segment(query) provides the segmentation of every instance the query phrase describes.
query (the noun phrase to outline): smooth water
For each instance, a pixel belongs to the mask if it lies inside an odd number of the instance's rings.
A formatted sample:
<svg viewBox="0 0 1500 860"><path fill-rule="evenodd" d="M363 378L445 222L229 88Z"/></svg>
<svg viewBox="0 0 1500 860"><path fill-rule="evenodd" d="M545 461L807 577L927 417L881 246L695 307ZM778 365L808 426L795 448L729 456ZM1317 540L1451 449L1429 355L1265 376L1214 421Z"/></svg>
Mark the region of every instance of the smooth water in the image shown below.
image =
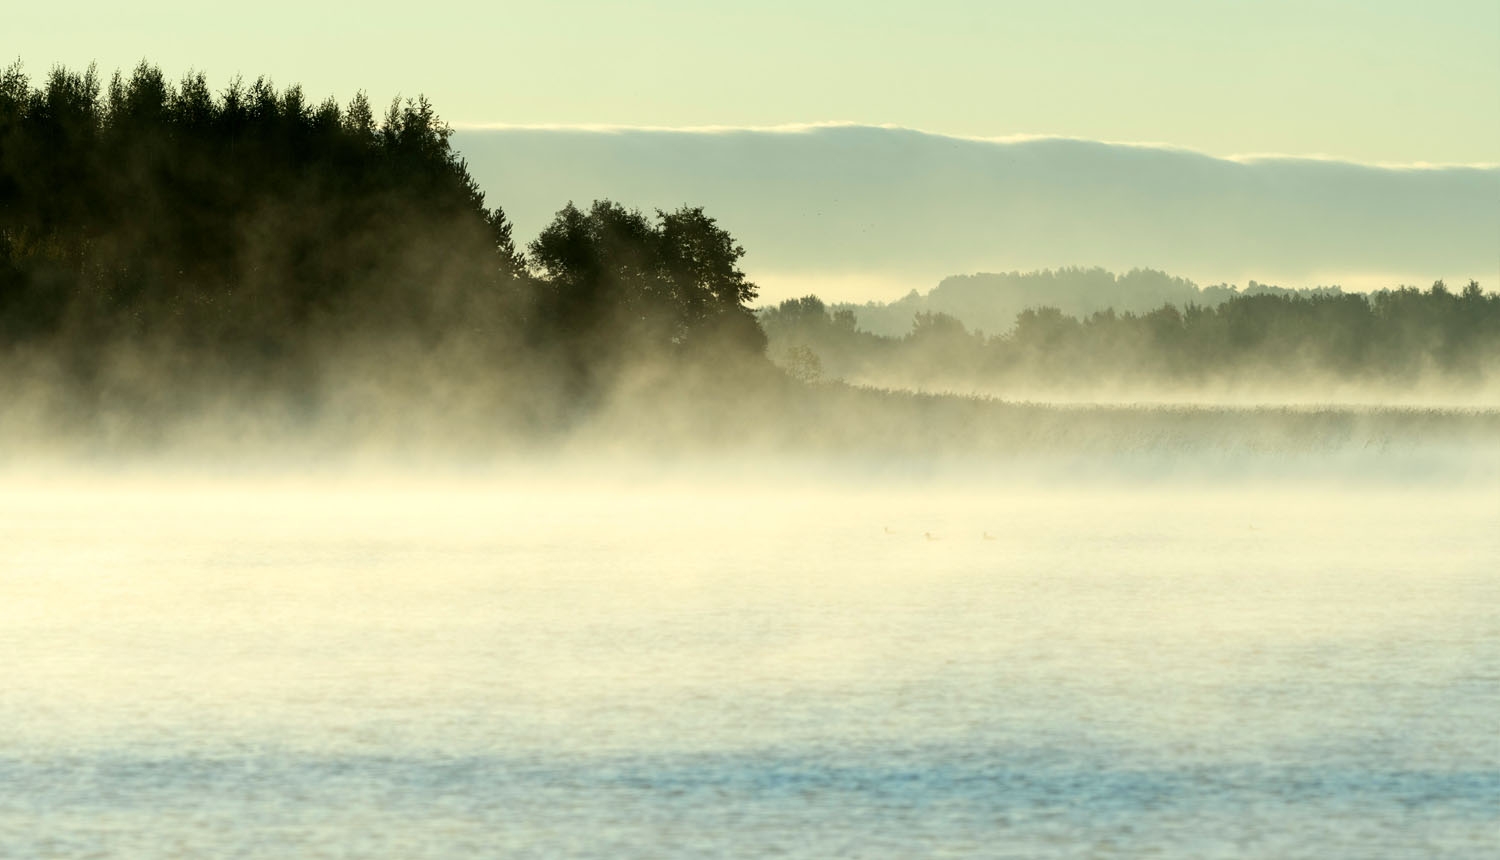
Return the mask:
<svg viewBox="0 0 1500 860"><path fill-rule="evenodd" d="M0 481L0 857L1095 857L1482 857L1500 846L1500 490L1490 481L1237 479L1151 483L1016 480L575 482L499 477L463 480L183 481L129 477Z"/></svg>

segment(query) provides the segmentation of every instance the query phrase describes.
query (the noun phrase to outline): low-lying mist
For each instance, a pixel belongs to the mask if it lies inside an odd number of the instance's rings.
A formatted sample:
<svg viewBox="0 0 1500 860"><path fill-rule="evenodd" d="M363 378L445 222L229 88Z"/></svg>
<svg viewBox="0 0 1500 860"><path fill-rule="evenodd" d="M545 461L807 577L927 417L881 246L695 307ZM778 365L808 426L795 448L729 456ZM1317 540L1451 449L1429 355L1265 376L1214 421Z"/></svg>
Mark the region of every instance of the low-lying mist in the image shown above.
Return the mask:
<svg viewBox="0 0 1500 860"><path fill-rule="evenodd" d="M858 329L853 312L808 298L754 313L758 290L740 266L748 251L700 207L644 212L607 200L563 205L530 243L515 238L507 214L489 203L450 142L451 132L425 99L394 102L379 120L362 93L344 106L260 79L212 94L199 74L174 83L145 63L127 76L55 69L37 87L14 65L0 79L0 408L0 464L17 469L36 462L471 463L642 461L836 462L874 470L1034 458L1266 458L1494 448L1498 298L1478 288L1387 291L1377 295L1234 293L1215 305L1071 316L1047 308L1023 310L1013 331L990 337L939 311L922 311L902 338ZM1132 274L1109 285L1162 280Z"/></svg>
<svg viewBox="0 0 1500 860"><path fill-rule="evenodd" d="M756 314L742 246L700 207L642 211L608 200L564 204L528 243L483 196L426 100L393 103L379 122L362 95L343 107L260 81L213 95L197 75L173 85L146 64L109 82L59 69L34 89L15 66L0 75L0 803L0 856L240 856L923 856L982 852L1000 828L1020 855L1052 858L1103 845L1131 856L1368 855L1372 846L1412 857L1491 843L1500 773L1493 737L1500 411L1492 399L1499 299L1473 287L1360 296L1235 295L1216 305L1074 316L1029 308L998 338L928 309L899 337L860 330L851 311L809 298ZM1453 384L1484 407L1438 406Z"/></svg>
<svg viewBox="0 0 1500 860"><path fill-rule="evenodd" d="M1500 406L1500 297L1472 281L1457 293L1439 281L1426 291L1406 287L1360 295L1329 289L1295 291L1257 286L1242 293L1224 286L1206 303L1194 285L1148 271L1118 277L1097 269L972 278L888 305L826 305L813 295L760 310L773 358L790 373L804 379L830 378L873 387L1043 402L1242 405L1322 405L1493 408ZM1005 326L992 335L973 325L1019 306ZM902 335L871 331L866 323L888 330L903 312L908 324ZM1071 314L1047 303L1054 287L1058 304L1075 308ZM1189 298L1162 301L1175 291Z"/></svg>

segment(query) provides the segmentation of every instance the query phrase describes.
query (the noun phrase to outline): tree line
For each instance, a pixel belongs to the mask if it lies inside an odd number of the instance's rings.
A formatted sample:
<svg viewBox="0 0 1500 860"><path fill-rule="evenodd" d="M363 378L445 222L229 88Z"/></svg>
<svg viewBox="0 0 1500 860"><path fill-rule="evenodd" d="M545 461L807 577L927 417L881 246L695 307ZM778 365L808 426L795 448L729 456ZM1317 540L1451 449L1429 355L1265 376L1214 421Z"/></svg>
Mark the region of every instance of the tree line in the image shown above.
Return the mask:
<svg viewBox="0 0 1500 860"><path fill-rule="evenodd" d="M896 379L915 385L1001 386L1018 381L1081 384L1151 381L1178 383L1245 380L1294 384L1313 377L1351 382L1412 383L1439 378L1458 383L1475 382L1500 372L1500 295L1485 292L1476 281L1455 292L1439 281L1426 291L1406 286L1367 294L1334 292L1237 294L1214 306L1165 304L1147 313L1100 311L1080 317L1044 305L1020 311L1011 330L991 336L970 329L954 316L938 312L916 312L909 332L897 338L860 330L851 309L830 307L814 296L785 301L761 314L775 356L803 378Z"/></svg>
<svg viewBox="0 0 1500 860"><path fill-rule="evenodd" d="M1192 281L1157 270L1136 268L1120 275L1099 267L1064 267L1058 269L958 275L947 277L925 294L913 291L894 301L836 305L855 311L860 327L878 334L900 337L909 330L915 313L944 313L962 320L968 328L1000 333L1011 328L1017 315L1028 308L1051 307L1082 320L1094 312L1112 309L1117 312L1148 313L1165 305L1214 307L1238 295L1278 294L1293 295L1336 295L1342 291L1338 287L1284 288L1250 281L1243 291L1227 284L1200 287Z"/></svg>
<svg viewBox="0 0 1500 860"><path fill-rule="evenodd" d="M310 99L300 87L237 79L216 93L199 73L173 81L145 61L127 75L56 68L34 84L18 62L0 73L0 357L42 356L67 379L86 389L118 362L124 348L161 357L153 369L180 377L229 376L283 387L313 380L328 352L353 341L372 353L463 345L462 355L480 372L549 378L528 390L587 394L631 361L689 362L754 366L766 343L749 305L758 292L738 265L745 251L701 207L646 214L609 201L565 206L533 242L520 247L502 208L490 205L450 143L451 131L425 98L394 100L379 114L362 92L345 104Z"/></svg>

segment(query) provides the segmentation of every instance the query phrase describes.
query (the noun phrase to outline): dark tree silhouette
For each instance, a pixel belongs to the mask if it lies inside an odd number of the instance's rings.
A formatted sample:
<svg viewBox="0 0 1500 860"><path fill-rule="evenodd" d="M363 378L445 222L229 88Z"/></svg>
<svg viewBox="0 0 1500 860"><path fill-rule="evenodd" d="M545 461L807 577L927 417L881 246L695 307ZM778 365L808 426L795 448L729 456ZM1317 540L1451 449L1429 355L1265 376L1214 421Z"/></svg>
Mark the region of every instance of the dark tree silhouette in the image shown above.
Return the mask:
<svg viewBox="0 0 1500 860"><path fill-rule="evenodd" d="M747 304L757 293L737 265L745 252L703 210L691 207L649 218L605 200L582 212L569 204L523 255L502 209L490 206L450 142L450 130L425 98L393 100L379 118L362 92L346 104L310 101L300 87L237 79L216 95L197 72L172 83L157 67L145 63L104 83L92 67L81 74L57 67L35 88L17 63L0 73L0 360L20 350L54 356L82 390L90 390L122 344L167 357L159 381L224 378L295 388L317 377L327 356L352 342L376 356L400 344L423 351L460 342L468 359L496 372L522 364L540 379L548 362L584 369L641 357L761 356L766 342Z"/></svg>
<svg viewBox="0 0 1500 860"><path fill-rule="evenodd" d="M0 292L0 335L11 341L76 329L109 336L150 335L206 344L221 352L254 352L270 338L284 347L331 316L373 325L426 325L445 319L499 319L498 293L520 270L503 212L485 209L483 196L448 143L449 133L425 99L393 103L377 125L362 94L344 110L330 100L313 107L297 86L278 91L264 78L246 87L237 80L217 98L199 74L171 85L157 68L143 63L127 78L116 73L102 96L98 75L54 70L40 89L31 90L18 66L7 69L0 85L0 261L7 276Z"/></svg>
<svg viewBox="0 0 1500 860"><path fill-rule="evenodd" d="M700 208L683 208L673 212L657 211L655 219L607 200L595 201L586 213L569 203L529 246L529 257L543 281L547 313L561 340L591 342L596 349L635 353L647 350L699 353L706 345L726 346L747 354L763 354L766 341L747 305L757 291L737 265L745 251Z"/></svg>

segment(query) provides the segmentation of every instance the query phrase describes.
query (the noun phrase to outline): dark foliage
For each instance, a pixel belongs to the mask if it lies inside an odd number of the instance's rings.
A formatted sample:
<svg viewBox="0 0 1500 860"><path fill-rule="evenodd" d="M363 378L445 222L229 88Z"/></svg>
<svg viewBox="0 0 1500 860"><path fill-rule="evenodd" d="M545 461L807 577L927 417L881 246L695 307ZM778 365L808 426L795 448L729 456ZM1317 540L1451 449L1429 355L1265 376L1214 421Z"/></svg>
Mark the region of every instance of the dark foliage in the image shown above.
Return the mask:
<svg viewBox="0 0 1500 860"><path fill-rule="evenodd" d="M448 144L448 132L425 99L392 104L379 124L362 94L345 109L330 101L312 105L297 86L278 91L263 79L212 95L200 74L170 85L156 68L142 63L128 79L117 74L104 90L92 69L81 75L57 68L40 88L31 90L18 67L7 69L0 90L0 333L9 343L54 334L69 326L106 337L170 337L242 360L292 346L299 335L327 325L437 326L451 319L498 321L500 293L519 266L502 213L485 210L481 194ZM462 296L441 288L463 284Z"/></svg>
<svg viewBox="0 0 1500 860"><path fill-rule="evenodd" d="M740 352L759 354L765 350L764 336L746 305L757 293L737 264L745 251L700 208L683 208L672 213L658 211L654 220L609 201L596 201L586 213L569 203L529 246L530 258L545 284L538 299L550 331L574 343L630 352L646 346L694 353L731 343Z"/></svg>
<svg viewBox="0 0 1500 860"><path fill-rule="evenodd" d="M535 269L518 249L503 211L486 207L484 196L449 143L450 131L425 98L393 102L379 119L362 93L346 105L310 101L299 87L277 88L263 78L213 93L200 73L170 83L156 67L143 63L127 76L55 69L35 88L16 64L0 75L0 354L47 354L85 390L125 345L172 357L179 378L259 380L272 387L311 385L330 354L349 344L461 344L476 373L518 367L535 376L552 364L588 368L638 357L717 351L760 354L765 340L745 304L756 292L735 265L744 251L699 208L659 214L654 221L605 201L584 213L569 205L531 246Z"/></svg>

